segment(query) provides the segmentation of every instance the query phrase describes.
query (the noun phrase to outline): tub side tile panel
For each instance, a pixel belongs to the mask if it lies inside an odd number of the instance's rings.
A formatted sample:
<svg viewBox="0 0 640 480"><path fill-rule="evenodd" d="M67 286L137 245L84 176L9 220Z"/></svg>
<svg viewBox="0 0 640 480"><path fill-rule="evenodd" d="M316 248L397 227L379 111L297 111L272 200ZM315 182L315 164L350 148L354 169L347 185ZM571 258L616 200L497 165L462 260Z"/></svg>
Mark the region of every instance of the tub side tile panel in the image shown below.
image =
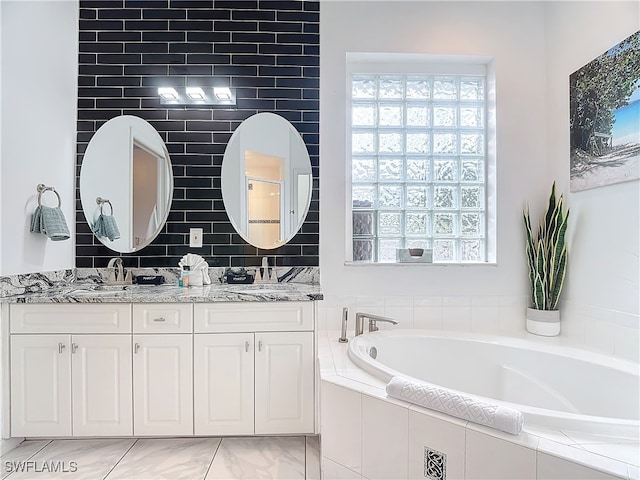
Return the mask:
<svg viewBox="0 0 640 480"><path fill-rule="evenodd" d="M408 440L408 408L392 404L382 400L373 398L367 395L362 395L362 475L370 480L395 479L407 478Z"/></svg>
<svg viewBox="0 0 640 480"><path fill-rule="evenodd" d="M464 478L465 446L465 426L457 425L424 413L410 410L409 415L409 451L408 478L413 479L433 478L437 479L441 478L451 480ZM430 466L425 459L425 448L434 451L441 452L444 456L444 464L440 470L437 466ZM439 477L438 473L443 473Z"/></svg>
<svg viewBox="0 0 640 480"><path fill-rule="evenodd" d="M320 414L321 450L323 456L355 472L360 473L362 460L361 451L362 433L361 410L361 393L335 385L321 380L321 410Z"/></svg>
<svg viewBox="0 0 640 480"><path fill-rule="evenodd" d="M527 480L536 478L536 450L511 443L507 441L469 429L468 428L466 434L465 461L466 469L465 478L469 479L512 480L520 479Z"/></svg>
<svg viewBox="0 0 640 480"><path fill-rule="evenodd" d="M626 475L621 477L608 475L600 471L596 470L544 453L538 452L537 459L537 480L572 480L576 479L587 480L609 480L626 478Z"/></svg>

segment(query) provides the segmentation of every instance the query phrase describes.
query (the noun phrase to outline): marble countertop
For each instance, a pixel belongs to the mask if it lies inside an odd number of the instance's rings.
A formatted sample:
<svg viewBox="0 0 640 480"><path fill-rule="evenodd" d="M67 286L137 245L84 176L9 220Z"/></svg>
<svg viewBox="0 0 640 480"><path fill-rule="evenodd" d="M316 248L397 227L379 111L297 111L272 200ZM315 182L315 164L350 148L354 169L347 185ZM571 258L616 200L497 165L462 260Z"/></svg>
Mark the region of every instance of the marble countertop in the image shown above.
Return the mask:
<svg viewBox="0 0 640 480"><path fill-rule="evenodd" d="M84 284L80 283L51 288L36 292L28 292L0 297L0 303L144 303L213 302L278 301L300 301L323 300L323 295L319 284L288 283L236 285L218 284L184 287L168 284L158 286L150 285L98 285L90 283Z"/></svg>
<svg viewBox="0 0 640 480"><path fill-rule="evenodd" d="M319 280L319 269L315 267L274 267L275 277L278 281L262 283L232 285L225 283L227 267L211 267L208 272L212 281L211 285L182 287L178 286L179 269L172 268L152 269L133 269L134 275L160 275L166 282L160 285L111 285L107 279L108 275L107 269L99 268L74 269L22 274L0 277L0 303L155 303L238 302L309 301L324 299Z"/></svg>

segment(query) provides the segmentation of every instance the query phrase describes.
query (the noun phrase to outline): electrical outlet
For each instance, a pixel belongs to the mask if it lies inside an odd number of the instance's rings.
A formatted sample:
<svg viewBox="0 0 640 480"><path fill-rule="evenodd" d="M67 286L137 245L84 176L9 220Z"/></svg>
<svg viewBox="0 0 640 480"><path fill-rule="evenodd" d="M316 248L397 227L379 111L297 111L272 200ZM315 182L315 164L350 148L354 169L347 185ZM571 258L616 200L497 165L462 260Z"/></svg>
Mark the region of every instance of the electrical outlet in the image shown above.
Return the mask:
<svg viewBox="0 0 640 480"><path fill-rule="evenodd" d="M201 228L190 228L189 246L192 247L202 247L203 245L203 229Z"/></svg>

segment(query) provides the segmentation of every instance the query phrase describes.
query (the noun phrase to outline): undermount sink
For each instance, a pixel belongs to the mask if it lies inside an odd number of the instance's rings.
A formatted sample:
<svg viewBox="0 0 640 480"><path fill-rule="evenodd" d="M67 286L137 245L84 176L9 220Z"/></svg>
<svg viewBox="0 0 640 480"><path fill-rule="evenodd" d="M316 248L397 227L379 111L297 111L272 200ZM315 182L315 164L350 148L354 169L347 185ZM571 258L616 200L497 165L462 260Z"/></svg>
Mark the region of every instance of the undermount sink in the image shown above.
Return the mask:
<svg viewBox="0 0 640 480"><path fill-rule="evenodd" d="M235 285L226 285L230 290L236 293L247 294L266 294L281 293L286 287L285 285L275 284L247 284L245 285L239 284Z"/></svg>
<svg viewBox="0 0 640 480"><path fill-rule="evenodd" d="M143 286L128 284L121 284L119 285L93 285L85 287L81 287L69 293L72 295L89 296L97 296L118 295L116 294L131 292L139 289Z"/></svg>
<svg viewBox="0 0 640 480"><path fill-rule="evenodd" d="M127 292L124 288L124 286L120 286L117 288L109 288L105 289L100 287L95 289L80 289L70 292L70 296L102 296L123 294Z"/></svg>

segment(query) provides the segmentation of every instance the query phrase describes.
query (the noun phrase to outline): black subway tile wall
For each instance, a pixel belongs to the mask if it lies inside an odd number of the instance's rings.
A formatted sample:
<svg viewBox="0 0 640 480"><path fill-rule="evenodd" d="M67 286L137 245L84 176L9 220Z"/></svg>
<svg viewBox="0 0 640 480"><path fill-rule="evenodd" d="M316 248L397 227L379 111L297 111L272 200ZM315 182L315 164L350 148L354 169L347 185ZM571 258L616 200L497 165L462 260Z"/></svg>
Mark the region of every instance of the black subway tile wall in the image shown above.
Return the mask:
<svg viewBox="0 0 640 480"><path fill-rule="evenodd" d="M203 256L211 266L258 266L263 256L275 256L278 266L319 266L319 1L215 0L80 0L77 144L77 186L84 153L93 134L108 120L119 115L137 115L152 124L166 143L172 162L174 178L173 200L166 225L151 244L135 253L122 255L125 265L131 267L175 267L182 256L190 251ZM247 244L235 231L225 211L221 191L221 166L226 145L231 135L244 119L259 112L273 112L289 120L300 133L310 154L313 176L312 198L308 215L298 234L285 246L272 250L262 250ZM237 107L232 109L177 107L161 106L157 86L228 85L237 89ZM76 195L76 267L104 267L110 258L120 255L100 244L84 218L78 189ZM203 248L189 248L189 229L193 227L203 228Z"/></svg>

